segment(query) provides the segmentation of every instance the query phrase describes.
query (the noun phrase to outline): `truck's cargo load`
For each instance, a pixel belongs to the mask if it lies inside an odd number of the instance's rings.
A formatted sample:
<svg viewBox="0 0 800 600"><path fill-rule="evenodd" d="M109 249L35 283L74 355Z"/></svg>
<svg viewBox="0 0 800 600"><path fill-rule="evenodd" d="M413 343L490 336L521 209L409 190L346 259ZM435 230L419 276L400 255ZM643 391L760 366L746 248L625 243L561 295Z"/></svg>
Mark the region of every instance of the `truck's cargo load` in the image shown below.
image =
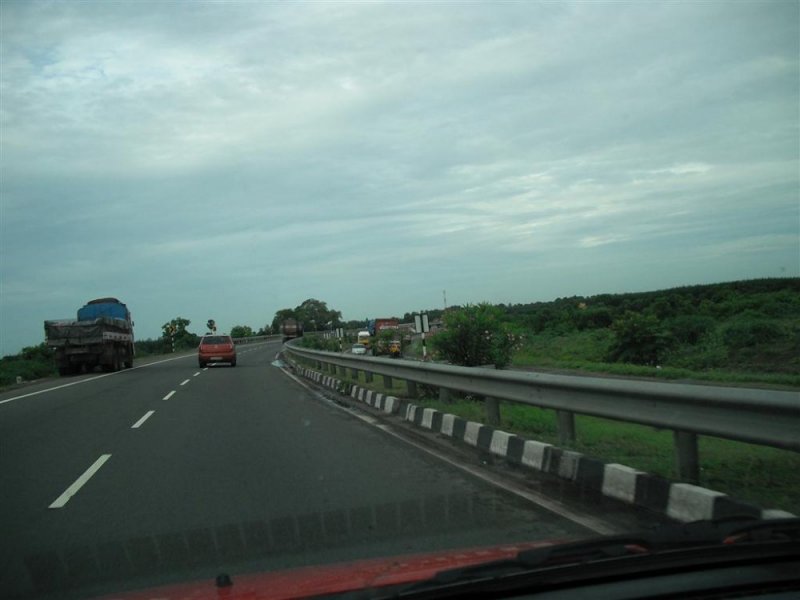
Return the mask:
<svg viewBox="0 0 800 600"><path fill-rule="evenodd" d="M78 310L77 317L78 321L86 321L95 319L99 317L110 317L125 320L129 320L130 316L126 305L113 298L105 298L90 302Z"/></svg>

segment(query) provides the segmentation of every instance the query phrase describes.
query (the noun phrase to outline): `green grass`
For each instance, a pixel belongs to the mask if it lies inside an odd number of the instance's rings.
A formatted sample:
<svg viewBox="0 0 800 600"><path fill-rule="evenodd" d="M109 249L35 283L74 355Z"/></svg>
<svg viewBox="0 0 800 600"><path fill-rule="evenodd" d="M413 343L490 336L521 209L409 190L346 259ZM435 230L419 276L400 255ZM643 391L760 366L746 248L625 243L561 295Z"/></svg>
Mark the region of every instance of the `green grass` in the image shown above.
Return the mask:
<svg viewBox="0 0 800 600"><path fill-rule="evenodd" d="M722 369L695 369L664 366L660 368L622 363L611 363L603 361L614 335L608 330L592 330L563 335L542 335L528 337L523 348L516 352L512 360L512 367L517 368L535 367L546 369L560 369L602 374L689 381L703 381L736 385L751 385L800 388L800 376L788 373L767 373L738 371Z"/></svg>

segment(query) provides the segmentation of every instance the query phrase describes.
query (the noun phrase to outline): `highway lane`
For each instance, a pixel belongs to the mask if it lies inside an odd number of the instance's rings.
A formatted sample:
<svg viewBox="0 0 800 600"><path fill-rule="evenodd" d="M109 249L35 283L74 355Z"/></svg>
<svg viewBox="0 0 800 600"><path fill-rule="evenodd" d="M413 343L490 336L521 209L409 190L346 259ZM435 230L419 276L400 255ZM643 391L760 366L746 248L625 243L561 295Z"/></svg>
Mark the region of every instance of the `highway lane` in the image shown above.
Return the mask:
<svg viewBox="0 0 800 600"><path fill-rule="evenodd" d="M0 469L3 492L0 496L0 589L6 597L50 596L71 597L190 578L212 578L220 571L235 573L458 547L585 535L587 530L459 472L322 401L271 365L279 343L240 347L238 366L198 369L194 356L163 362L0 404Z"/></svg>

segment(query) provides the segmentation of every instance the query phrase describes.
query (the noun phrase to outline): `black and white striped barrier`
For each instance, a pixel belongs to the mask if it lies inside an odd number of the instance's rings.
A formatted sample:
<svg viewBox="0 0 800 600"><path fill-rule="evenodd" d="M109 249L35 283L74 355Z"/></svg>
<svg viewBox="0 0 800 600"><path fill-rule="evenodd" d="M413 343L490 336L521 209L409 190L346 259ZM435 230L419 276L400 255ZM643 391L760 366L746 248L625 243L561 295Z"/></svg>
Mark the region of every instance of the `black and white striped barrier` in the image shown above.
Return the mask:
<svg viewBox="0 0 800 600"><path fill-rule="evenodd" d="M385 413L398 415L401 419L505 459L512 464L553 475L625 503L645 508L682 522L747 515L762 518L782 518L795 516L782 510L764 509L735 499L721 492L686 483L678 483L616 463L608 463L546 443L531 440L447 413L416 405L404 399L386 395L355 385L345 390L343 381L310 369L300 368L299 373L326 387L349 393L350 397Z"/></svg>

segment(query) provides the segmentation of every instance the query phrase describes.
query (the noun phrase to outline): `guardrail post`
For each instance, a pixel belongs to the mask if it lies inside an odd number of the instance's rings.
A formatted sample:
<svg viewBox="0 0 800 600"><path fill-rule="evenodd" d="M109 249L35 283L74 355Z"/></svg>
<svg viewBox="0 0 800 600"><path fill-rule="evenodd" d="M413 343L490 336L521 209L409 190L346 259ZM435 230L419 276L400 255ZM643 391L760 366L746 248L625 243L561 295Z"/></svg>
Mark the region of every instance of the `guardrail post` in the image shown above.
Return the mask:
<svg viewBox="0 0 800 600"><path fill-rule="evenodd" d="M359 375L359 370L354 368L351 369L351 374L352 378L358 381Z"/></svg>
<svg viewBox="0 0 800 600"><path fill-rule="evenodd" d="M371 372L367 371L364 372L365 376L365 382L368 383L372 383L373 381L373 375Z"/></svg>
<svg viewBox="0 0 800 600"><path fill-rule="evenodd" d="M418 392L416 382L407 379L406 383L408 396L413 399L418 397Z"/></svg>
<svg viewBox="0 0 800 600"><path fill-rule="evenodd" d="M490 425L496 426L500 424L500 404L498 399L493 397L485 397L484 402L486 410L487 424Z"/></svg>
<svg viewBox="0 0 800 600"><path fill-rule="evenodd" d="M446 388L440 387L439 390L439 402L449 403L451 400L451 394L450 390Z"/></svg>
<svg viewBox="0 0 800 600"><path fill-rule="evenodd" d="M559 443L563 445L569 444L575 441L576 437L575 432L575 424L574 413L566 411L557 410L558 431L559 437Z"/></svg>
<svg viewBox="0 0 800 600"><path fill-rule="evenodd" d="M393 385L392 377L387 375L383 375L383 384L387 391L392 389Z"/></svg>
<svg viewBox="0 0 800 600"><path fill-rule="evenodd" d="M698 451L697 434L683 431L673 431L675 447L678 475L680 479L687 481L695 484L699 482L699 458Z"/></svg>

